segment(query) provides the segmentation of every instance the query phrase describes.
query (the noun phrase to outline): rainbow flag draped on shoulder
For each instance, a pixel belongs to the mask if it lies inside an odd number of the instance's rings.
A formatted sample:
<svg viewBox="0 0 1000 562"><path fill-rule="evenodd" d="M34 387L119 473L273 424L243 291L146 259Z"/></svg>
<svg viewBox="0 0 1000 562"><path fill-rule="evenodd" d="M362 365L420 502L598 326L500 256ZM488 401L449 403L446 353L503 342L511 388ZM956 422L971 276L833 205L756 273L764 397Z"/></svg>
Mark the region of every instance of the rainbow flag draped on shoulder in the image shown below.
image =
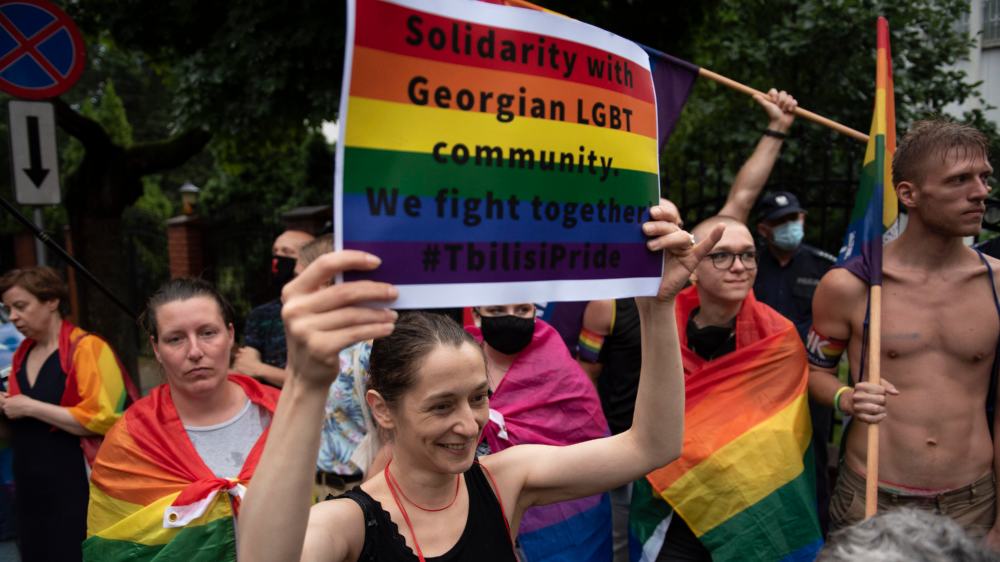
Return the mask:
<svg viewBox="0 0 1000 562"><path fill-rule="evenodd" d="M84 559L93 561L140 560L236 560L235 512L262 452L267 434L266 430L250 452L238 477L231 480L216 477L205 464L189 439L171 398L169 387L162 385L134 405L108 434L92 472L88 513L88 537L83 544ZM241 386L251 402L273 414L279 392L243 375L230 375L229 380Z"/></svg>
<svg viewBox="0 0 1000 562"><path fill-rule="evenodd" d="M66 377L66 385L59 405L66 408L76 421L98 436L81 437L81 446L88 464L92 464L103 437L121 416L127 406L138 399L138 392L110 345L101 338L63 320L59 334L59 364ZM10 395L21 394L16 375L35 341L26 339L21 342L12 359L12 368L9 383Z"/></svg>
<svg viewBox="0 0 1000 562"><path fill-rule="evenodd" d="M492 453L519 444L568 445L608 436L609 430L594 385L569 353L557 331L543 321L537 319L531 344L520 352L490 399L490 418L482 434ZM610 497L606 493L578 499L530 508L523 515L519 529L518 540L525 555L525 562L610 562L612 558ZM466 329L481 342L482 338L479 328L467 325Z"/></svg>
<svg viewBox="0 0 1000 562"><path fill-rule="evenodd" d="M896 134L893 85L888 23L884 17L879 17L877 25L877 49L876 98L869 139L865 155L859 188L843 245L838 256L838 265L844 267L871 285L880 285L882 280L882 245L899 235L899 221L898 202L892 178L892 161L896 146Z"/></svg>
<svg viewBox="0 0 1000 562"><path fill-rule="evenodd" d="M650 489L672 507L674 519L681 516L717 562L737 561L813 560L823 542L816 512L811 426L807 398L807 357L794 325L767 305L757 302L751 291L736 318L734 352L707 362L688 348L685 330L690 314L700 304L695 286L678 295L676 311L680 331L686 390L685 435L681 458L647 476L648 488L643 482L633 491L640 509L633 505L632 535L643 540L643 560L655 559L663 540L670 509L652 507Z"/></svg>

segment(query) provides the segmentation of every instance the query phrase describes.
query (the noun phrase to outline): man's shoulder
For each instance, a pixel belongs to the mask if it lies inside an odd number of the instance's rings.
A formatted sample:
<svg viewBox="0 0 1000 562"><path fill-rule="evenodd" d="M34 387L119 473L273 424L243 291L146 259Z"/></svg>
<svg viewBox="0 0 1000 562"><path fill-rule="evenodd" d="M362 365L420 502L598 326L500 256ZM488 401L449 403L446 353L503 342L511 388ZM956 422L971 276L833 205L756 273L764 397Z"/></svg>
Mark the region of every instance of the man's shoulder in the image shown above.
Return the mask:
<svg viewBox="0 0 1000 562"><path fill-rule="evenodd" d="M823 297L838 299L845 299L852 301L857 298L867 298L869 285L854 272L844 267L833 267L823 275L817 289Z"/></svg>

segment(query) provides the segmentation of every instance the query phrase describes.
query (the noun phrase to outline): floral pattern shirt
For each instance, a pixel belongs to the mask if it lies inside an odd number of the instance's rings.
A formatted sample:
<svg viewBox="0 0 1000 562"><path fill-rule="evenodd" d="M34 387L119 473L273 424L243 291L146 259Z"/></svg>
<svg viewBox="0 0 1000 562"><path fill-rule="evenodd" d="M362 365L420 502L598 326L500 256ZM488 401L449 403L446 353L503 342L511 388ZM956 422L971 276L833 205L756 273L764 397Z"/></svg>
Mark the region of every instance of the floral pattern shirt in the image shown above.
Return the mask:
<svg viewBox="0 0 1000 562"><path fill-rule="evenodd" d="M346 348L340 352L340 374L330 387L326 403L326 413L321 436L321 442L317 466L318 470L346 476L360 473L361 469L349 460L366 433L366 418L368 414L363 394L367 384L367 379L371 342L365 341Z"/></svg>

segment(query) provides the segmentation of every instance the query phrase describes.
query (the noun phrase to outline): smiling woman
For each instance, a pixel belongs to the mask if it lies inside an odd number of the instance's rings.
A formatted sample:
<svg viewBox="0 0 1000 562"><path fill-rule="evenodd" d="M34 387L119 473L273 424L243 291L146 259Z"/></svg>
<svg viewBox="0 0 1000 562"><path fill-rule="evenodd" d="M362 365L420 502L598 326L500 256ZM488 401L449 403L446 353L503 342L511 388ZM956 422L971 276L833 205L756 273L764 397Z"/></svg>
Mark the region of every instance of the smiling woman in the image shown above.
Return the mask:
<svg viewBox="0 0 1000 562"><path fill-rule="evenodd" d="M167 383L153 390L150 396L136 403L111 432L94 465L85 556L89 560L119 560L159 556L227 560L235 559L234 516L242 494L254 471L277 400L277 391L248 377L229 373L234 337L231 308L209 283L195 279L175 279L162 286L149 301L143 320Z"/></svg>
<svg viewBox="0 0 1000 562"><path fill-rule="evenodd" d="M245 499L239 521L240 560L422 561L440 556L442 560L516 561L512 540L528 508L599 494L640 477L678 457L681 449L684 400L683 379L673 302L694 268L723 234L721 225L696 246L678 226L679 216L663 206L651 209L652 221L643 225L650 251L664 250L664 272L657 296L637 300L642 326L642 367L633 427L617 435L564 446L516 445L477 459L475 446L491 417L487 371L482 352L456 323L418 313L401 314L373 307L372 303L390 303L399 293L393 286L364 280L328 286L327 280L343 271L377 269L379 258L359 251L332 252L319 258L286 287L283 315L288 338L290 372L259 469ZM339 351L350 344L374 337L367 401L379 426L390 434L393 458L381 474L370 478L354 493L310 507L309 501L326 391L335 378ZM282 533L273 533L274 521L281 521Z"/></svg>

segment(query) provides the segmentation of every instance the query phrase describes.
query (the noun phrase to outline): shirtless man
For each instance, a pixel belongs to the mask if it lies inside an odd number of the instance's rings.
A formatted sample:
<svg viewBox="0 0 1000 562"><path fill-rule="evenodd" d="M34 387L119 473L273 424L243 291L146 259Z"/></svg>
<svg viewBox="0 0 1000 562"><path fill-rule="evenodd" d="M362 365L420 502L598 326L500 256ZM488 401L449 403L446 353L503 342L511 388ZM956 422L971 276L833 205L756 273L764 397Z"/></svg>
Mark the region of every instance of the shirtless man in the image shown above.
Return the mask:
<svg viewBox="0 0 1000 562"><path fill-rule="evenodd" d="M836 376L838 353L846 345L853 381L858 381L868 285L846 269L836 267L823 277L813 300L813 329L822 345L810 346L810 393L819 403L832 404L836 396L838 408L862 422L851 424L847 437L845 458L830 506L831 531L863 519L868 424L880 423L879 509L907 505L938 511L955 519L974 537L985 537L992 548L1000 548L1000 528L996 523L994 468L1000 451L991 440L985 406L1000 326L991 286L1000 271L1000 262L988 257L994 280L976 252L963 244L962 238L979 233L991 172L986 137L971 127L943 121L916 122L898 147L893 162L894 186L900 202L908 210L909 221L903 234L884 248L881 347L882 386L860 381L853 389L844 388Z"/></svg>

